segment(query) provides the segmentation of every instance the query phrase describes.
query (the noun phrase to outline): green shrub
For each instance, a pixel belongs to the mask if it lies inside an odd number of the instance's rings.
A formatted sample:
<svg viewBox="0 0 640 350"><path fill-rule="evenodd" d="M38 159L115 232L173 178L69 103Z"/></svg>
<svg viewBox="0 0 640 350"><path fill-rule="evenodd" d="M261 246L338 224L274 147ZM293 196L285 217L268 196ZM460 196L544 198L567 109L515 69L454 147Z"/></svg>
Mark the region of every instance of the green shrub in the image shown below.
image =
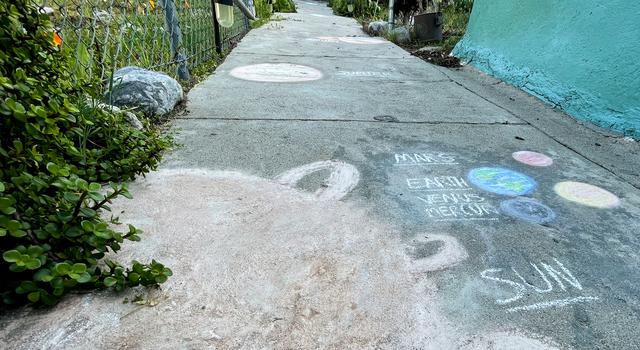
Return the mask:
<svg viewBox="0 0 640 350"><path fill-rule="evenodd" d="M379 2L372 0L330 0L330 4L335 15L352 17L368 21L381 20L386 18L386 12L384 8L377 3ZM349 13L349 4L353 4L353 11Z"/></svg>
<svg viewBox="0 0 640 350"><path fill-rule="evenodd" d="M127 125L122 116L106 112L87 102L87 88L72 85L67 57L52 43L53 29L47 16L39 14L29 0L0 1L0 162L0 249L3 258L0 262L1 293L4 303L29 302L52 304L68 291L79 288L98 288L111 287L118 290L137 285L149 285L164 282L171 273L169 269L154 261L149 264L135 262L128 268L104 259L106 254L118 251L125 240L139 241L141 231L130 225L127 233L115 232L100 215L117 196L131 197L123 183L154 168L171 141L150 125L142 132ZM102 188L104 183L110 183L106 190Z"/></svg>
<svg viewBox="0 0 640 350"><path fill-rule="evenodd" d="M296 8L294 2L291 0L274 0L273 2L273 6L274 12L289 13L294 13L296 12Z"/></svg>
<svg viewBox="0 0 640 350"><path fill-rule="evenodd" d="M259 27L263 25L268 22L272 15L272 14L267 5L267 0L254 0L254 3L257 20L251 22L251 27L254 29Z"/></svg>

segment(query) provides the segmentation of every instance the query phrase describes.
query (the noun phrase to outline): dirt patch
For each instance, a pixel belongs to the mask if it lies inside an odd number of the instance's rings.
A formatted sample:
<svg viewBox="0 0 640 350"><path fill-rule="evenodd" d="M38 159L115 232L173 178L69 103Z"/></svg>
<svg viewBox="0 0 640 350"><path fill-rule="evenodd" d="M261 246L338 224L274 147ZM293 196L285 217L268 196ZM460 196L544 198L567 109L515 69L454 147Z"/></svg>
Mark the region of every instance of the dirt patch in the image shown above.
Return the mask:
<svg viewBox="0 0 640 350"><path fill-rule="evenodd" d="M441 66L449 68L457 68L462 67L458 58L454 56L450 56L449 52L441 51L415 51L410 53L413 55L420 58L427 62Z"/></svg>

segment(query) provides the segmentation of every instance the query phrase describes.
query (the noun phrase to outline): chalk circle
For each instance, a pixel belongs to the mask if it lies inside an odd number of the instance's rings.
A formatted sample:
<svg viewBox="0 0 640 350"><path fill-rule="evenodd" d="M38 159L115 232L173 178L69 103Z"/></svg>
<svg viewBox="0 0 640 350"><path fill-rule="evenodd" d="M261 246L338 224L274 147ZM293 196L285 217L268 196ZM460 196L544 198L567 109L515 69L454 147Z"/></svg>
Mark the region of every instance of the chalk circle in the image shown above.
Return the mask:
<svg viewBox="0 0 640 350"><path fill-rule="evenodd" d="M230 75L236 78L244 80L263 82L271 82L282 83L299 82L314 81L322 78L322 73L318 70L314 68L306 66L288 63L264 63L237 67L231 70Z"/></svg>
<svg viewBox="0 0 640 350"><path fill-rule="evenodd" d="M468 258L468 253L462 244L454 237L446 235L434 234L416 236L415 242L419 244L425 244L431 242L441 242L442 245L434 255L413 261L411 268L412 272L417 273L432 272L442 270L456 265Z"/></svg>
<svg viewBox="0 0 640 350"><path fill-rule="evenodd" d="M536 180L526 175L509 169L497 167L481 167L470 170L468 178L471 183L483 190L501 195L512 196L519 196L531 193L537 186Z"/></svg>
<svg viewBox="0 0 640 350"><path fill-rule="evenodd" d="M332 171L322 187L317 190L313 195L314 198L320 200L339 200L345 196L359 184L360 174L356 167L350 164L344 162L331 160L320 161L304 165L287 171L275 177L275 181L283 185L294 188L301 179L308 175L326 169Z"/></svg>
<svg viewBox="0 0 640 350"><path fill-rule="evenodd" d="M383 44L387 42L387 41L381 39L368 37L340 37L326 36L322 36L317 39L324 42L333 42L337 43L341 42L346 43L360 45L368 45Z"/></svg>
<svg viewBox="0 0 640 350"><path fill-rule="evenodd" d="M620 199L612 193L604 189L597 186L580 182L566 181L557 183L554 187L554 191L560 196L565 199L585 206L602 209L607 209L616 207L620 205Z"/></svg>
<svg viewBox="0 0 640 350"><path fill-rule="evenodd" d="M531 166L540 167L545 167L549 166L553 164L553 159L546 155L541 153L530 151L520 151L512 153L512 157L517 161Z"/></svg>
<svg viewBox="0 0 640 350"><path fill-rule="evenodd" d="M556 217L556 215L552 209L536 200L524 197L515 198L503 201L500 205L502 212L511 217L535 224L544 224L553 221Z"/></svg>

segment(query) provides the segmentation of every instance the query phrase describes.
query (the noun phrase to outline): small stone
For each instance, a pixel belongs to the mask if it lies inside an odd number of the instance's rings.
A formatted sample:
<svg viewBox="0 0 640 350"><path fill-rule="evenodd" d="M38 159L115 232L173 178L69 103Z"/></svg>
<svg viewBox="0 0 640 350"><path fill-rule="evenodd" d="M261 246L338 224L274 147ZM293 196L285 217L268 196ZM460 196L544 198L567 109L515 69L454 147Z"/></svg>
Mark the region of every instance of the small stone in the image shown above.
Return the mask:
<svg viewBox="0 0 640 350"><path fill-rule="evenodd" d="M380 36L386 31L388 27L388 23L385 21L376 21L369 23L367 29L368 33L373 36Z"/></svg>
<svg viewBox="0 0 640 350"><path fill-rule="evenodd" d="M44 6L42 7L40 7L39 10L40 13L50 15L54 13L54 9L50 7Z"/></svg>
<svg viewBox="0 0 640 350"><path fill-rule="evenodd" d="M140 121L135 114L129 111L124 111L117 106L109 105L104 103L100 103L96 106L102 110L117 114L123 114L127 122L134 128L138 130L143 130L144 128L143 124Z"/></svg>
<svg viewBox="0 0 640 350"><path fill-rule="evenodd" d="M421 53L431 53L440 52L442 51L442 47L438 46L425 46L415 51L416 53L420 52Z"/></svg>
<svg viewBox="0 0 640 350"><path fill-rule="evenodd" d="M411 38L409 31L406 27L396 27L391 31L392 39L393 37L395 43L401 43L399 44L410 42Z"/></svg>
<svg viewBox="0 0 640 350"><path fill-rule="evenodd" d="M106 23L110 23L112 19L112 15L108 12L103 10L101 11L97 11L93 13L94 17L97 22Z"/></svg>

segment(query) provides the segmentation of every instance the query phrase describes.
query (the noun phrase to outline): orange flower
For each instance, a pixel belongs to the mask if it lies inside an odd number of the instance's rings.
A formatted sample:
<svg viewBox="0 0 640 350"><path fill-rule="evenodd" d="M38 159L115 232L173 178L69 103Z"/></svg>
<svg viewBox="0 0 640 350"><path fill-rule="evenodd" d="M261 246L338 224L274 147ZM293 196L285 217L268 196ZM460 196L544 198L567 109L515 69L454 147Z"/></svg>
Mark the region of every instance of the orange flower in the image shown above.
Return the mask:
<svg viewBox="0 0 640 350"><path fill-rule="evenodd" d="M60 47L62 44L62 39L58 33L54 31L53 34L53 42L56 46Z"/></svg>

